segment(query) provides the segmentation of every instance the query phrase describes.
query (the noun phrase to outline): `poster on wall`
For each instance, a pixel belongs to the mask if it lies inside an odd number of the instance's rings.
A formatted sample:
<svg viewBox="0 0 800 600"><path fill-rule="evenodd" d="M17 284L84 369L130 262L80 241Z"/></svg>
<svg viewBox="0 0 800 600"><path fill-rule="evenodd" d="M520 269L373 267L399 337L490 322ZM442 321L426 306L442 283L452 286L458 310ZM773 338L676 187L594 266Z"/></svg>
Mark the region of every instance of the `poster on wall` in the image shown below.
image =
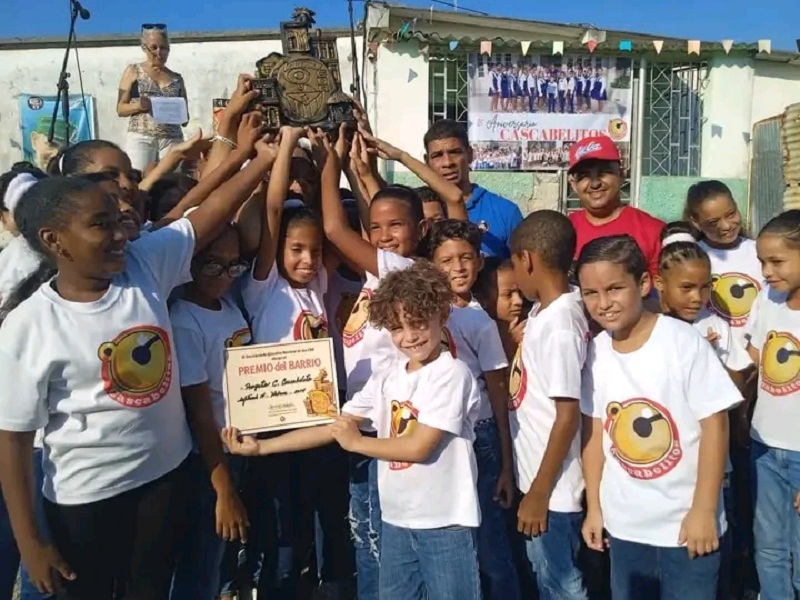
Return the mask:
<svg viewBox="0 0 800 600"><path fill-rule="evenodd" d="M468 96L469 138L474 151L473 170L517 171L524 170L555 170L567 167L570 146L575 142L588 136L608 135L619 145L622 155L626 156L630 139L633 98L631 60L627 58L585 55L532 55L532 51L524 57L513 53L489 55L470 54L468 66Z"/></svg>
<svg viewBox="0 0 800 600"><path fill-rule="evenodd" d="M44 170L49 162L66 143L67 128L59 107L59 114L55 123L53 142L47 141L56 100L56 96L45 96L22 94L19 99L20 124L23 155L23 160L30 162ZM94 138L95 132L94 98L88 96L82 97L77 95L69 97L69 144L73 145L79 142Z"/></svg>

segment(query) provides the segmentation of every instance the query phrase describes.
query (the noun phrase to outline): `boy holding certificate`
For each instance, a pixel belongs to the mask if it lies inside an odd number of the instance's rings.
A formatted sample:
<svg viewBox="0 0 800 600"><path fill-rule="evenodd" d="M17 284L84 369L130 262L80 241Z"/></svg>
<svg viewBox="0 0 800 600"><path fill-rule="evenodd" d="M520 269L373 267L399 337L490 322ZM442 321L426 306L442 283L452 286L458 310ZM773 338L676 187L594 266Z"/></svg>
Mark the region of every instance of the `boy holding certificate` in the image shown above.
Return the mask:
<svg viewBox="0 0 800 600"><path fill-rule="evenodd" d="M260 455L303 450L336 441L347 450L379 459L378 484L382 507L380 598L404 600L429 597L479 600L481 595L474 535L481 519L476 489L477 469L473 449L475 416L480 397L478 384L465 364L442 351L441 332L450 312L451 293L446 277L424 260L406 269L388 274L372 298L369 318L374 327L388 330L401 356L373 374L363 389L342 407L342 414L334 424L292 431L281 436L264 440L241 436L236 429L224 429L223 438L233 454ZM366 420L379 431L377 439L361 435L357 425Z"/></svg>

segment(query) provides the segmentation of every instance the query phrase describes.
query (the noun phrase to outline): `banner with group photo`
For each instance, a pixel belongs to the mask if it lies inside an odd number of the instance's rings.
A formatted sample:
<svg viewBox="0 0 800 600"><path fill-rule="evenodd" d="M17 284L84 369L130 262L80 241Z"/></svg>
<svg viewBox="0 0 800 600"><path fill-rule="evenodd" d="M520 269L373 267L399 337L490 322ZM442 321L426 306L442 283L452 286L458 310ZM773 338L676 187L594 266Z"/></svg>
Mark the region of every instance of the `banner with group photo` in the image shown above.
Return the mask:
<svg viewBox="0 0 800 600"><path fill-rule="evenodd" d="M619 144L622 155L627 155L626 146L630 141L633 96L631 59L621 57L599 57L591 55L521 55L504 53L491 56L470 54L468 68L468 98L469 136L474 154L472 170L518 171L523 170L554 170L568 166L569 147L574 143L588 136L607 135Z"/></svg>
<svg viewBox="0 0 800 600"><path fill-rule="evenodd" d="M42 96L22 93L19 98L20 125L23 155L23 160L30 162L44 170L51 159L56 156L61 148L66 145L67 131L61 107L59 109L52 142L47 141L57 96ZM69 97L69 144L74 145L82 141L94 139L95 131L94 97L76 95Z"/></svg>

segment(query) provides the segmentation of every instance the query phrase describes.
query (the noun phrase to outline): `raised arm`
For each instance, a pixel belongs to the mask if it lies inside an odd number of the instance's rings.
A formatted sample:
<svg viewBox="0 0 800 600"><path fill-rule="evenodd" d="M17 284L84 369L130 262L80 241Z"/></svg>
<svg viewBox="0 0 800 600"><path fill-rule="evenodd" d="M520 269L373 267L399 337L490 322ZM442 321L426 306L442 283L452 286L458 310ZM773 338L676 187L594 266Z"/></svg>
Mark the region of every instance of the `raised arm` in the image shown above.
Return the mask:
<svg viewBox="0 0 800 600"><path fill-rule="evenodd" d="M211 140L202 137L202 130L198 130L191 138L177 145L171 147L166 156L160 160L150 172L143 179L138 186L141 191L149 192L157 181L176 170L179 165L184 161L189 160L197 160L203 152L207 150L211 144Z"/></svg>

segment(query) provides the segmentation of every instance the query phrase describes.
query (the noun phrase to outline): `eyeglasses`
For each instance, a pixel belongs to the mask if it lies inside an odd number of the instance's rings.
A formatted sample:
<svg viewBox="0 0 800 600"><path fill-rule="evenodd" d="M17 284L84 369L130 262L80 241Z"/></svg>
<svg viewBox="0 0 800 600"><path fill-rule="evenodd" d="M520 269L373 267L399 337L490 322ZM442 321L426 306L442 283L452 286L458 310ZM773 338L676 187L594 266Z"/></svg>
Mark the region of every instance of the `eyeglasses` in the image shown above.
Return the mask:
<svg viewBox="0 0 800 600"><path fill-rule="evenodd" d="M204 261L199 264L201 274L208 277L220 277L224 274L231 278L236 278L243 274L248 270L249 266L245 261L240 260L234 261L226 265L221 264L218 262L210 259Z"/></svg>
<svg viewBox="0 0 800 600"><path fill-rule="evenodd" d="M167 29L167 25L163 23L145 23L140 27L144 30L162 30L162 31Z"/></svg>

